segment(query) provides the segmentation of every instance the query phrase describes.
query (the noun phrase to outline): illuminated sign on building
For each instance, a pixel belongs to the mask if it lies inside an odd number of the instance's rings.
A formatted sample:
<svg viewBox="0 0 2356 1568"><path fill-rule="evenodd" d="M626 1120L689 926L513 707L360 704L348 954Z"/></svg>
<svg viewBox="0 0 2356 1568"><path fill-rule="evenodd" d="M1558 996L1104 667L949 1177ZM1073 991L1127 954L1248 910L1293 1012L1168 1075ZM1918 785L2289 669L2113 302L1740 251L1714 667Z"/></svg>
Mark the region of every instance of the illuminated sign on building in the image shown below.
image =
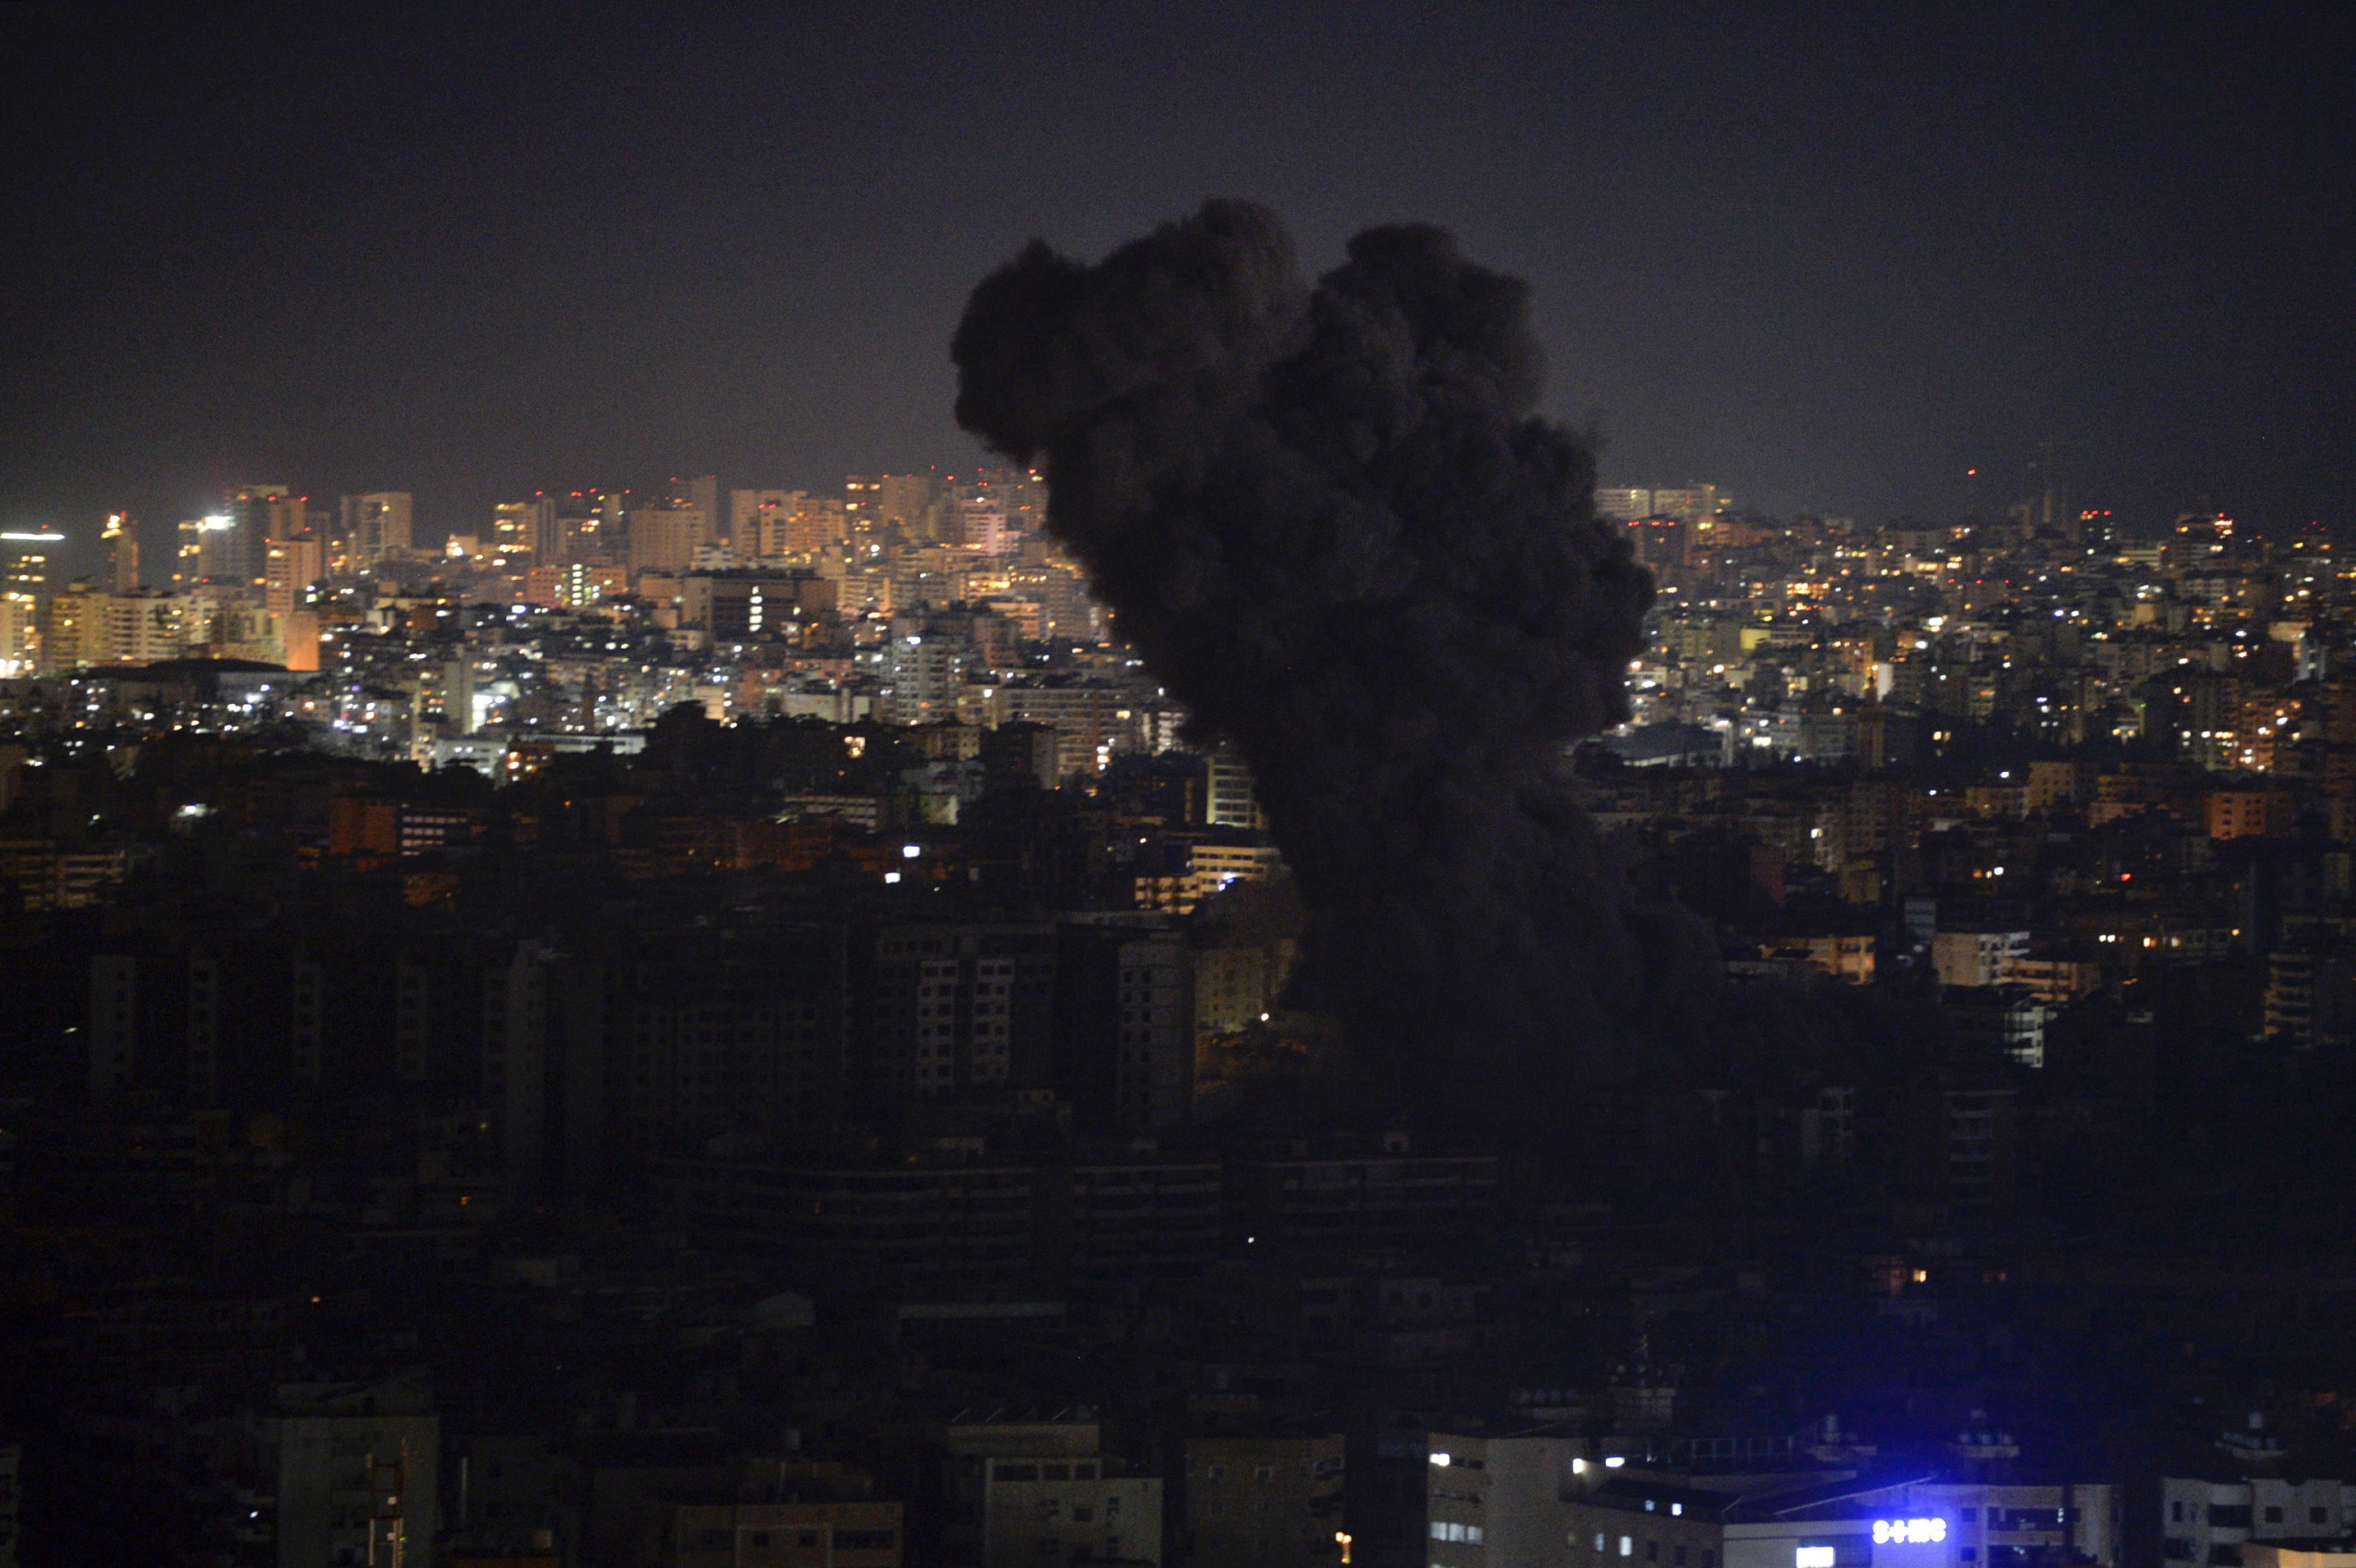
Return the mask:
<svg viewBox="0 0 2356 1568"><path fill-rule="evenodd" d="M1872 1539L1877 1545L1932 1543L1945 1541L1947 1534L1946 1520L1938 1517L1873 1521Z"/></svg>

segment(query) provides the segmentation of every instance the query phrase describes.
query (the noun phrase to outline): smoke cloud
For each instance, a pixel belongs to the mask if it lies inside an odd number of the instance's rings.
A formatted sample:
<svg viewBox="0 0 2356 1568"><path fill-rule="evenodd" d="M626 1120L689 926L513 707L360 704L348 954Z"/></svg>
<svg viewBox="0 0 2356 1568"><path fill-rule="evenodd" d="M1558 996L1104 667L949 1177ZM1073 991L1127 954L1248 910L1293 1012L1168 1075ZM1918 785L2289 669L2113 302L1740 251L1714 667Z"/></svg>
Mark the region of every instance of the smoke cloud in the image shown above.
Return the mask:
<svg viewBox="0 0 2356 1568"><path fill-rule="evenodd" d="M1281 221L1255 204L1219 200L1088 267L1036 243L976 287L953 342L960 423L1015 461L1045 467L1050 528L1087 567L1124 636L1194 716L1200 735L1230 742L1245 759L1311 915L1305 982L1369 1062L1401 1088L1471 1119L1540 1124L1564 1088L1659 1064L1709 1009L1717 969L1703 932L1665 899L1639 893L1573 796L1565 747L1626 718L1624 677L1653 588L1619 530L1594 517L1592 456L1572 435L1530 416L1543 376L1523 282L1469 263L1445 231L1420 225L1372 228L1351 241L1345 264L1307 286Z"/></svg>

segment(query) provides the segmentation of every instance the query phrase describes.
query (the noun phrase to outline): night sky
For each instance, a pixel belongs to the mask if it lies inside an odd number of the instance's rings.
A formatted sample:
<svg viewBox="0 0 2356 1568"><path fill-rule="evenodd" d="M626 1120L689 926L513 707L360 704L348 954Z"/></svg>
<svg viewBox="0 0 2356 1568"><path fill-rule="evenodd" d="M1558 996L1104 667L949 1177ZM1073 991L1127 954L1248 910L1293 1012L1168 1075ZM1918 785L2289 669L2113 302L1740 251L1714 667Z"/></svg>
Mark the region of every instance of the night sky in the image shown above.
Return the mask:
<svg viewBox="0 0 2356 1568"><path fill-rule="evenodd" d="M1605 483L1710 481L1770 512L1957 515L1975 465L2001 506L2044 440L2088 502L2156 518L2204 502L2262 521L2347 520L2356 455L2350 6L2225 8L2155 21L2139 8L1098 5L1065 6L179 7L140 13L32 3L0 7L10 190L0 418L0 523L94 533L100 513L127 503L161 529L237 480L417 491L422 535L480 525L502 496L718 470L724 484L837 484L843 473L976 460L952 420L948 336L972 283L1034 234L1089 257L1215 193L1253 197L1286 213L1318 270L1364 225L1422 218L1456 229L1475 259L1530 277L1552 360L1551 412L1603 432Z"/></svg>

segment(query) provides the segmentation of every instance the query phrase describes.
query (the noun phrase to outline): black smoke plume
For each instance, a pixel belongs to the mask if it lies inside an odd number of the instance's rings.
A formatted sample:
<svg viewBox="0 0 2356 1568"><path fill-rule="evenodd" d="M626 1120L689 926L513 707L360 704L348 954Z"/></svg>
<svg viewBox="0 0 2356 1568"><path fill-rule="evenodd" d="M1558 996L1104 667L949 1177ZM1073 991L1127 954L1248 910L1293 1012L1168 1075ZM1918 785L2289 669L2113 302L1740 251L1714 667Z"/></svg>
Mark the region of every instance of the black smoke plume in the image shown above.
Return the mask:
<svg viewBox="0 0 2356 1568"><path fill-rule="evenodd" d="M1624 677L1653 588L1619 530L1595 519L1591 455L1566 432L1530 416L1543 376L1523 282L1465 261L1449 235L1426 225L1371 228L1351 241L1345 264L1307 287L1284 225L1262 207L1220 200L1089 267L1035 243L976 289L954 340L961 424L1014 460L1045 467L1050 530L1084 562L1119 628L1207 736L1232 743L1246 761L1311 916L1306 982L1369 1062L1403 1089L1472 1118L1539 1124L1564 1087L1659 1063L1709 1006L1716 966L1698 927L1664 900L1636 893L1568 786L1565 745L1625 719Z"/></svg>

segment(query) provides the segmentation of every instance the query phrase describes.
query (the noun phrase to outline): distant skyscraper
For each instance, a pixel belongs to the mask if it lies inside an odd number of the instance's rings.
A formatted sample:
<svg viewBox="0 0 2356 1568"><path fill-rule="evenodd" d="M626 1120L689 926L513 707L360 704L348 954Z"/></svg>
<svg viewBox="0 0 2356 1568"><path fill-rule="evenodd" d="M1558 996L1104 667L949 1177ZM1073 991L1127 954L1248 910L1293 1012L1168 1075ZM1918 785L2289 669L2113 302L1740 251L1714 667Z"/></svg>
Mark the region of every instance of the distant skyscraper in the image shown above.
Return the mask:
<svg viewBox="0 0 2356 1568"><path fill-rule="evenodd" d="M620 566L627 558L628 514L621 491L572 491L556 498L555 556L539 562L544 565L581 563Z"/></svg>
<svg viewBox="0 0 2356 1568"><path fill-rule="evenodd" d="M882 526L882 476L854 476L845 481L844 512L849 530L854 534L872 532Z"/></svg>
<svg viewBox="0 0 2356 1568"><path fill-rule="evenodd" d="M233 488L226 495L225 511L244 529L249 529L255 541L302 536L309 531L306 498L294 494L285 485L250 485Z"/></svg>
<svg viewBox="0 0 2356 1568"><path fill-rule="evenodd" d="M491 534L492 548L503 552L529 552L537 563L555 560L560 538L557 525L557 507L555 499L545 494L525 501L495 504Z"/></svg>
<svg viewBox="0 0 2356 1568"><path fill-rule="evenodd" d="M0 591L0 678L12 679L32 675L39 672L40 631L38 607L31 598Z"/></svg>
<svg viewBox="0 0 2356 1568"><path fill-rule="evenodd" d="M291 617L302 604L306 591L324 575L323 542L315 538L272 540L266 548L265 576L265 607L270 613L282 618Z"/></svg>
<svg viewBox="0 0 2356 1568"><path fill-rule="evenodd" d="M180 657L186 647L188 624L195 614L189 599L157 591L133 590L110 595L106 609L105 644L110 660L117 663L147 664Z"/></svg>
<svg viewBox="0 0 2356 1568"><path fill-rule="evenodd" d="M670 507L699 509L706 518L715 520L720 516L719 503L720 496L717 477L712 474L687 479L672 478L668 501Z"/></svg>
<svg viewBox="0 0 2356 1568"><path fill-rule="evenodd" d="M994 556L1005 553L1011 542L1005 508L993 499L972 499L959 502L960 544L982 553Z"/></svg>
<svg viewBox="0 0 2356 1568"><path fill-rule="evenodd" d="M364 571L373 570L389 557L413 548L413 496L411 492L372 492L341 498L341 551L350 570Z"/></svg>
<svg viewBox="0 0 2356 1568"><path fill-rule="evenodd" d="M2030 478L2036 489L2032 495L2008 508L2008 515L2015 524L2032 530L2050 530L2074 543L2082 534L2081 519L2072 503L2069 487L2055 472L2055 444L2041 444L2039 459L2030 467Z"/></svg>
<svg viewBox="0 0 2356 1568"><path fill-rule="evenodd" d="M0 588L38 599L47 592L52 557L64 547L65 536L50 531L27 531L0 534L0 548L5 548L6 573Z"/></svg>
<svg viewBox="0 0 2356 1568"><path fill-rule="evenodd" d="M1020 468L987 467L980 470L971 492L995 502L1006 515L1008 533L1014 539L1044 530L1046 497L1045 487L1033 473Z"/></svg>
<svg viewBox="0 0 2356 1568"><path fill-rule="evenodd" d="M1714 485L1692 484L1681 487L1656 487L1652 492L1652 503L1649 515L1667 517L1690 525L1715 514L1724 504Z"/></svg>
<svg viewBox="0 0 2356 1568"><path fill-rule="evenodd" d="M172 578L174 587L191 587L202 582L235 582L236 520L227 515L218 514L179 522Z"/></svg>
<svg viewBox="0 0 2356 1568"><path fill-rule="evenodd" d="M814 554L846 540L850 527L847 502L827 498L801 494L788 521L782 553L788 555Z"/></svg>
<svg viewBox="0 0 2356 1568"><path fill-rule="evenodd" d="M64 542L64 536L41 530L0 534L0 561L5 561L5 571L0 573L0 675L14 677L34 674L40 669L42 632L41 618L47 589L51 557Z"/></svg>
<svg viewBox="0 0 2356 1568"><path fill-rule="evenodd" d="M936 487L930 476L924 474L883 475L878 482L878 510L885 525L896 524L908 536L920 542L932 542L938 535L935 511Z"/></svg>
<svg viewBox="0 0 2356 1568"><path fill-rule="evenodd" d="M783 554L784 524L791 515L803 492L781 490L739 489L730 491L728 539L740 564L767 556Z"/></svg>
<svg viewBox="0 0 2356 1568"><path fill-rule="evenodd" d="M102 537L106 558L108 583L111 592L121 594L135 591L139 586L139 551L136 522L126 513L117 513L109 515Z"/></svg>
<svg viewBox="0 0 2356 1568"><path fill-rule="evenodd" d="M1644 487L1598 487L1595 490L1595 504L1598 516L1615 521L1634 521L1650 514L1651 490Z"/></svg>
<svg viewBox="0 0 2356 1568"><path fill-rule="evenodd" d="M1597 487L1594 496L1598 516L1623 522L1653 517L1669 517L1690 525L1715 514L1729 504L1712 484L1691 484L1680 487Z"/></svg>
<svg viewBox="0 0 2356 1568"><path fill-rule="evenodd" d="M226 520L227 527L206 530L200 541L203 577L216 582L250 586L260 583L264 573L267 543L274 539L305 537L309 532L306 500L283 484L256 484L234 487L226 492L219 518Z"/></svg>
<svg viewBox="0 0 2356 1568"><path fill-rule="evenodd" d="M632 572L669 572L687 571L694 565L699 547L710 540L711 514L698 507L677 506L668 508L638 510L629 518L629 564Z"/></svg>
<svg viewBox="0 0 2356 1568"><path fill-rule="evenodd" d="M43 614L41 631L41 663L44 674L58 674L109 661L104 642L107 629L108 595L82 580L52 595Z"/></svg>

